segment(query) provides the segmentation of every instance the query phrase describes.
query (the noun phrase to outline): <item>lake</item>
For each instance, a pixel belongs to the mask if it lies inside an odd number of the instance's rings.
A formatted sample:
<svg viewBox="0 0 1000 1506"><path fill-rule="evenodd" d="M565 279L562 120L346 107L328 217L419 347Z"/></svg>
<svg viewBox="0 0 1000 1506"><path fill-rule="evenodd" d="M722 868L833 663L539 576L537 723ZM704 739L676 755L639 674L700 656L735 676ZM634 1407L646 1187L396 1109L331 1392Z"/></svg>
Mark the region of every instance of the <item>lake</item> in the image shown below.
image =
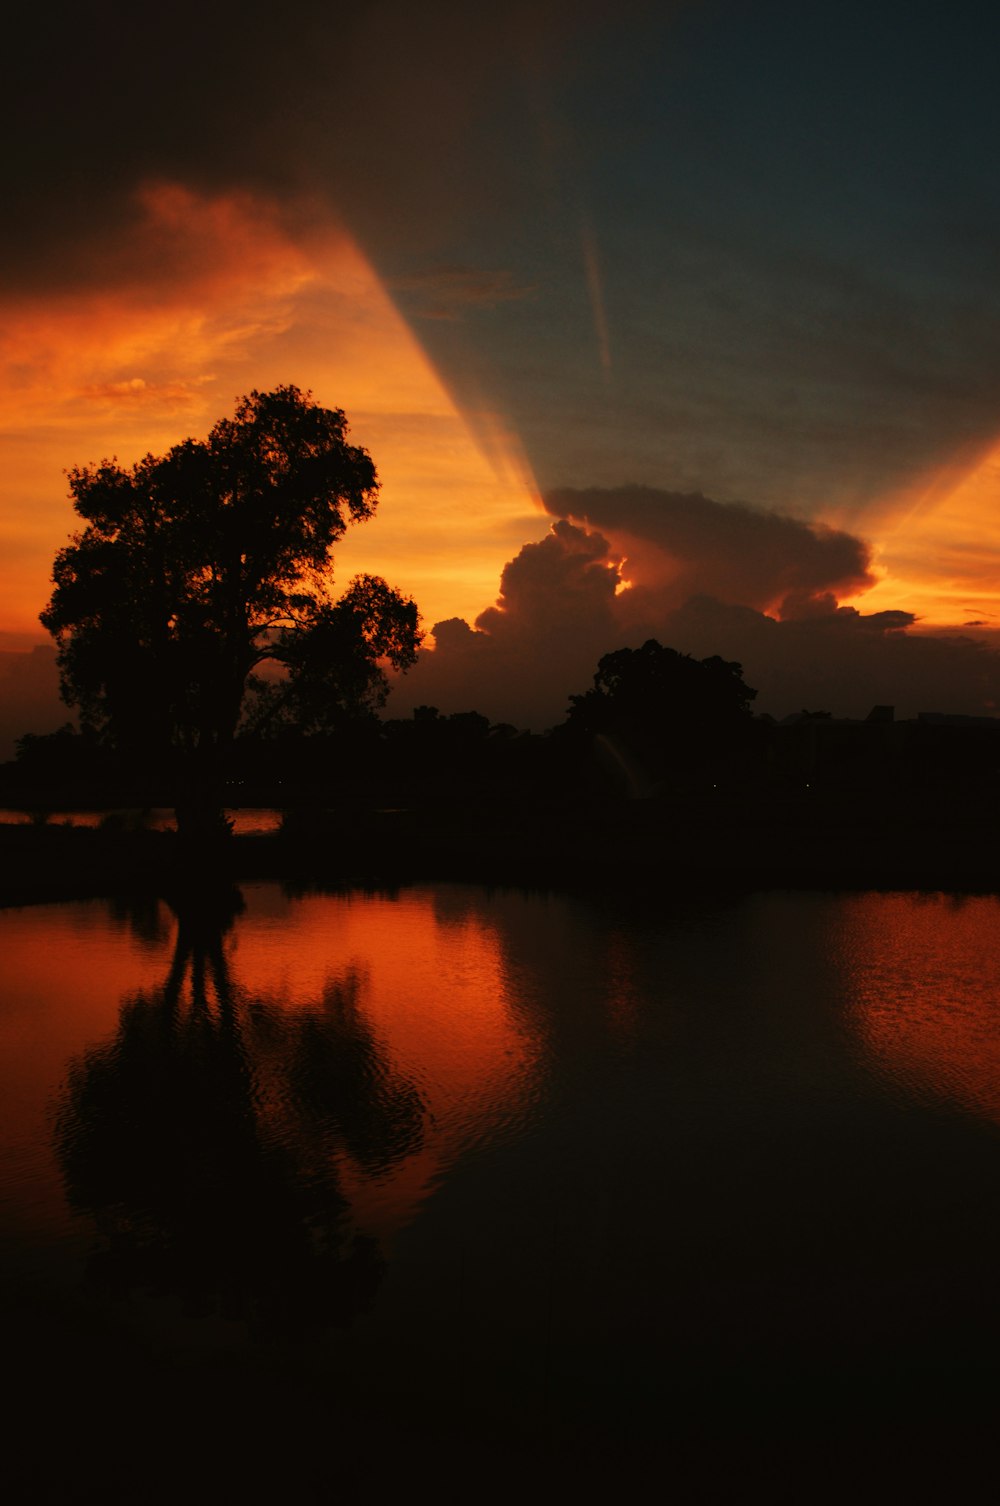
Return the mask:
<svg viewBox="0 0 1000 1506"><path fill-rule="evenodd" d="M752 1486L779 1500L882 1499L939 1479L953 1491L991 1456L997 1401L1000 1125L1000 905L994 897L904 893L579 896L444 884L387 892L301 893L264 883L207 892L175 909L139 896L2 910L0 1202L8 1371L18 1390L13 1439L34 1500L329 1500L346 1489L374 1495L425 1486L441 1499L536 1497L595 1484L633 1494L648 1469L677 1500L741 1500Z"/></svg>
<svg viewBox="0 0 1000 1506"><path fill-rule="evenodd" d="M103 810L83 809L39 809L35 811L0 807L0 825L19 825L44 824L82 828L109 827L113 829L163 831L176 830L175 811L167 807L126 807L118 809ZM272 807L232 807L225 809L224 814L236 835L269 835L280 829L284 812Z"/></svg>

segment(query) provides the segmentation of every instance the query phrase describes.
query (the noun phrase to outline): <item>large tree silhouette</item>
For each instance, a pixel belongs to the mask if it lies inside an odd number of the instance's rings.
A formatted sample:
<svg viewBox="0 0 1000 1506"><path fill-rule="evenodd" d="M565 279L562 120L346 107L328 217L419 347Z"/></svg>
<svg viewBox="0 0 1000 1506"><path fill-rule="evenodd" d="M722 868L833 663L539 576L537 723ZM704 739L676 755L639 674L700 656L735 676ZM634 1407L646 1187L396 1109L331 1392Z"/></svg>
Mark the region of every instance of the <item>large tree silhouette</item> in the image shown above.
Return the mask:
<svg viewBox="0 0 1000 1506"><path fill-rule="evenodd" d="M717 656L699 660L649 639L640 649L621 649L602 657L594 677L594 687L583 695L572 696L567 721L569 731L616 742L652 773L689 772L729 757L741 749L751 724L750 704L757 692L743 682L741 665Z"/></svg>
<svg viewBox="0 0 1000 1506"><path fill-rule="evenodd" d="M40 620L57 639L63 698L80 709L81 719L131 760L173 771L181 830L198 834L218 823L225 756L250 701L255 702L256 720L297 722L309 730L329 729L346 710L381 705L387 691L384 663L403 670L414 661L420 638L416 605L377 576L357 576L338 599L332 594L332 549L348 525L373 516L379 488L369 453L348 443L344 412L322 407L293 385L241 398L233 418L216 422L205 441L186 440L159 458L150 454L128 469L113 460L68 473L74 507L86 525L55 558L53 595ZM277 678L262 679L258 671L271 660Z"/></svg>

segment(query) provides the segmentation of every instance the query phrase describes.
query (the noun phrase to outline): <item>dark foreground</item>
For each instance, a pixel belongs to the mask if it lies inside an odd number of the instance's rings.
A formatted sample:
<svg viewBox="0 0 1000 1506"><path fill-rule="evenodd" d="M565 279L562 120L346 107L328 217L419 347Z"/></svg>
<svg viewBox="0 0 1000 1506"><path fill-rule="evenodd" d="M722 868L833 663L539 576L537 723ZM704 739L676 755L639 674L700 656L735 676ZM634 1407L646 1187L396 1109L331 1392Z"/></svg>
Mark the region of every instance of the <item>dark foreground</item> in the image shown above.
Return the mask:
<svg viewBox="0 0 1000 1506"><path fill-rule="evenodd" d="M572 1498L649 1499L716 1506L752 1500L881 1506L885 1502L985 1501L995 1448L997 1408L977 1386L955 1397L965 1416L941 1415L925 1405L928 1375L877 1374L865 1395L845 1395L845 1378L818 1376L809 1400L757 1385L750 1366L740 1380L753 1393L742 1398L660 1391L657 1413L617 1419L592 1415L570 1427L558 1421L529 1443L470 1397L467 1417L443 1427L424 1397L420 1355L399 1382L400 1400L373 1415L295 1355L207 1364L139 1353L125 1340L116 1345L77 1322L74 1332L51 1312L51 1348L26 1370L14 1334L18 1397L8 1416L20 1459L28 1439L31 1457L6 1478L10 1500L49 1503L209 1503L290 1501L315 1506L353 1498L376 1502L428 1498L450 1506L469 1501L542 1503ZM46 1328L32 1316L29 1343L46 1344Z"/></svg>
<svg viewBox="0 0 1000 1506"><path fill-rule="evenodd" d="M970 1500L995 1451L999 1219L993 1191L1000 1148L990 1066L1000 959L994 900L899 895L751 895L641 902L439 885L392 895L286 895L284 886L249 884L241 915L189 913L159 932L136 905L136 973L118 974L129 900L119 895L111 949L86 943L87 929L114 907L54 904L3 916L13 967L6 986L5 1110L27 1087L36 1051L54 1049L40 1112L33 1201L13 1159L15 1251L3 1250L8 1497L20 1501L149 1501L526 1500L795 1501ZM426 1154L438 1169L411 1215L358 1245L336 1243L346 1226L345 1155L367 1172L366 1191L403 1199ZM434 1057L450 1025L480 1017L493 1053L470 1061L482 1099L448 1096L462 1062ZM319 992L275 980L316 943L325 962ZM425 1019L425 1053L406 1049L416 1016ZM55 1196L48 1221L37 1212L46 1176ZM31 990L61 954L49 996ZM87 1043L66 1056L60 1029ZM276 967L254 967L267 938ZM86 1014L106 988L107 1010Z"/></svg>
<svg viewBox="0 0 1000 1506"><path fill-rule="evenodd" d="M130 887L163 893L202 874L239 881L273 877L294 883L391 884L433 879L587 887L650 886L682 890L691 886L908 888L988 892L1000 887L1000 811L954 792L916 806L908 799L790 796L783 799L697 794L681 800L561 801L556 790L551 801L522 808L445 805L386 811L357 807L293 809L274 835L237 835L210 850L190 853L171 832L76 829L51 825L0 825L0 904L97 894Z"/></svg>
<svg viewBox="0 0 1000 1506"><path fill-rule="evenodd" d="M100 902L8 910L0 918L9 970L0 982L0 1104L12 1153L0 1189L3 1229L7 1497L41 1502L514 1501L661 1499L678 1503L972 1501L996 1451L999 1219L994 1191L1000 1155L996 999L1000 986L998 900L890 893L586 894L438 883L380 892L249 882L239 896L208 888L157 906L133 890ZM32 1105L17 1135L18 1099Z"/></svg>

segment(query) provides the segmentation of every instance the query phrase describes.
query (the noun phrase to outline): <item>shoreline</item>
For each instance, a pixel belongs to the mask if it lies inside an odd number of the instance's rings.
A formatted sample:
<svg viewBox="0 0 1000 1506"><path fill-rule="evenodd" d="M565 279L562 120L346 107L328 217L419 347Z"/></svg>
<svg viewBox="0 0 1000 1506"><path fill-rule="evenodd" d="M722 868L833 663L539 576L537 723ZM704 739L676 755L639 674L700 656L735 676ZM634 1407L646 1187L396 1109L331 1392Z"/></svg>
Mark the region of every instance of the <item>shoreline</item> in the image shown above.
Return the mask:
<svg viewBox="0 0 1000 1506"><path fill-rule="evenodd" d="M461 882L531 888L671 894L683 891L782 889L887 889L932 892L1000 893L1000 828L971 811L952 821L917 821L883 813L881 819L847 819L837 810L736 812L633 803L589 809L508 813L471 810L316 813L283 832L234 835L209 853L187 854L172 831L109 831L91 827L0 824L0 907L102 896L128 889L162 895L263 879L304 887L391 887L424 882Z"/></svg>

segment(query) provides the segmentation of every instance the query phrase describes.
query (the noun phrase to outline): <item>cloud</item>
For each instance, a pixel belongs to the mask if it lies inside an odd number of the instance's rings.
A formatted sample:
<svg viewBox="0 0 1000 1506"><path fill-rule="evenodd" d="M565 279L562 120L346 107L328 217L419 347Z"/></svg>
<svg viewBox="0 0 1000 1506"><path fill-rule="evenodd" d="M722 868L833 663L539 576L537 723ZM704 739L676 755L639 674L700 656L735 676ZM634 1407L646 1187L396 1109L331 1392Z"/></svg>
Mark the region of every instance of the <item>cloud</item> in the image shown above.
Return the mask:
<svg viewBox="0 0 1000 1506"><path fill-rule="evenodd" d="M895 76L901 107L885 114L849 9L833 23L824 7L787 36L774 6L735 44L728 7L548 0L475 8L455 0L362 0L349 7L302 0L282 23L264 4L177 0L167 11L114 4L63 9L56 27L44 7L22 8L0 107L7 115L0 244L10 294L85 290L136 274L120 253L136 226L135 192L143 182L181 182L208 200L239 194L278 203L292 241L319 219L346 224L376 268L399 287L448 386L465 400L472 379L517 432L542 480L615 481L625 446L632 476L804 506L868 506L887 489L989 433L997 412L995 255L998 242L995 187L976 147L984 130L956 67L932 103L911 93L920 70ZM895 65L914 46L936 64L942 37L928 25L908 25ZM490 279L499 260L517 291L537 284L539 297L516 299ZM959 28L969 65L993 54ZM504 319L472 319L503 298ZM819 172L809 152L821 142L830 149Z"/></svg>
<svg viewBox="0 0 1000 1506"><path fill-rule="evenodd" d="M201 388L214 379L210 374L196 378L170 382L156 382L137 377L96 383L82 389L79 395L86 399L128 405L150 405L160 409L167 406L171 411L202 403Z"/></svg>
<svg viewBox="0 0 1000 1506"><path fill-rule="evenodd" d="M0 304L0 389L4 393L7 430L32 422L80 424L82 411L154 402L171 410L187 408L208 382L204 367L230 357L256 337L277 335L287 326L295 298L320 280L320 268L337 254L333 231L315 232L311 243L293 244L274 204L242 194L209 199L177 183L144 183L131 198L132 220L103 263L101 283L52 296L19 297L6 293Z"/></svg>
<svg viewBox="0 0 1000 1506"><path fill-rule="evenodd" d="M617 491L550 494L546 505L623 525L603 531L560 517L542 542L526 545L504 569L498 603L478 616L474 627L456 618L434 627L435 644L393 694L394 715L424 701L447 711L477 709L494 719L541 729L563 720L569 695L587 690L600 656L621 646L637 647L650 636L700 659L714 654L743 663L745 680L759 692L754 708L780 717L805 707L861 718L875 704L893 704L901 717L929 711L993 714L1000 712L1000 652L965 636L914 632L914 614L898 607L867 613L837 604L837 595L869 579L867 546L848 534L703 498L625 487ZM629 537L630 555L623 564L620 546ZM778 603L780 616L763 610ZM636 583L625 590L623 574Z"/></svg>
<svg viewBox="0 0 1000 1506"><path fill-rule="evenodd" d="M497 603L477 617L474 628L460 618L434 624L435 650L425 653L394 693L391 714L400 714L420 703L436 704L448 710L483 706L494 721L543 726L560 717L568 687L574 688L587 665L593 665L617 632L615 598L621 579L607 539L560 519L542 541L526 544L503 569Z"/></svg>
<svg viewBox="0 0 1000 1506"><path fill-rule="evenodd" d="M542 541L526 544L503 569L497 604L478 615L474 626L455 618L434 624L435 649L422 653L416 666L394 691L390 711L397 716L424 702L447 710L480 708L494 720L544 728L562 717L569 691L584 687L598 657L617 642L621 632L616 604L622 578L607 538L561 518Z"/></svg>
<svg viewBox="0 0 1000 1506"><path fill-rule="evenodd" d="M754 708L780 717L800 709L827 710L842 716L864 717L874 704L893 704L899 717L912 717L923 711L987 715L1000 715L1000 654L982 642L959 636L941 636L909 632L913 617L904 611L864 614L846 606L814 617L781 622L755 610L698 597L664 616L659 631L673 645L700 658L716 653L743 663L745 680L760 691Z"/></svg>
<svg viewBox="0 0 1000 1506"><path fill-rule="evenodd" d="M531 166L518 167L509 136L484 129L517 82L540 73L566 55L573 38L609 22L597 0L513 0L500 11L441 0L416 8L399 0L362 0L347 8L324 0L302 0L280 21L270 6L215 0L212 5L178 0L166 12L114 5L65 9L58 21L29 8L19 15L17 56L0 97L5 139L20 143L4 160L0 244L10 286L77 286L101 277L101 259L133 217L129 198L138 184L151 178L184 182L210 196L238 191L279 199L307 219L315 217L317 198L360 232L398 240L402 225L411 245L442 244L441 221L454 225L476 211L500 222Z"/></svg>
<svg viewBox="0 0 1000 1506"><path fill-rule="evenodd" d="M337 554L340 581L360 570L379 572L416 599L431 621L457 611L471 617L488 599L513 542L540 530L537 491L511 437L483 411L473 433L368 262L347 234L322 218L294 233L281 204L259 193L200 194L179 183L146 183L134 197L134 218L105 267L106 282L50 296L0 296L0 399L5 419L0 441L0 590L6 627L29 627L46 601L52 558L72 522L62 468L114 455L126 464L146 452L159 453L231 411L235 394L293 381L349 415L354 441L371 450L383 484L379 516Z"/></svg>
<svg viewBox="0 0 1000 1506"><path fill-rule="evenodd" d="M543 630L556 624L568 630L611 621L611 609L620 580L616 562L609 557L609 542L602 536L561 519L541 541L524 545L515 559L503 568L498 605L483 612L477 620L477 628L501 642Z"/></svg>
<svg viewBox="0 0 1000 1506"><path fill-rule="evenodd" d="M868 547L862 540L842 531L737 503L724 504L695 493L678 493L639 485L616 488L564 489L547 492L543 499L549 512L561 518L572 518L606 531L629 560L624 573L636 589L654 592L658 602L680 604L696 592L786 615L799 615L834 596L846 596L873 584Z"/></svg>

